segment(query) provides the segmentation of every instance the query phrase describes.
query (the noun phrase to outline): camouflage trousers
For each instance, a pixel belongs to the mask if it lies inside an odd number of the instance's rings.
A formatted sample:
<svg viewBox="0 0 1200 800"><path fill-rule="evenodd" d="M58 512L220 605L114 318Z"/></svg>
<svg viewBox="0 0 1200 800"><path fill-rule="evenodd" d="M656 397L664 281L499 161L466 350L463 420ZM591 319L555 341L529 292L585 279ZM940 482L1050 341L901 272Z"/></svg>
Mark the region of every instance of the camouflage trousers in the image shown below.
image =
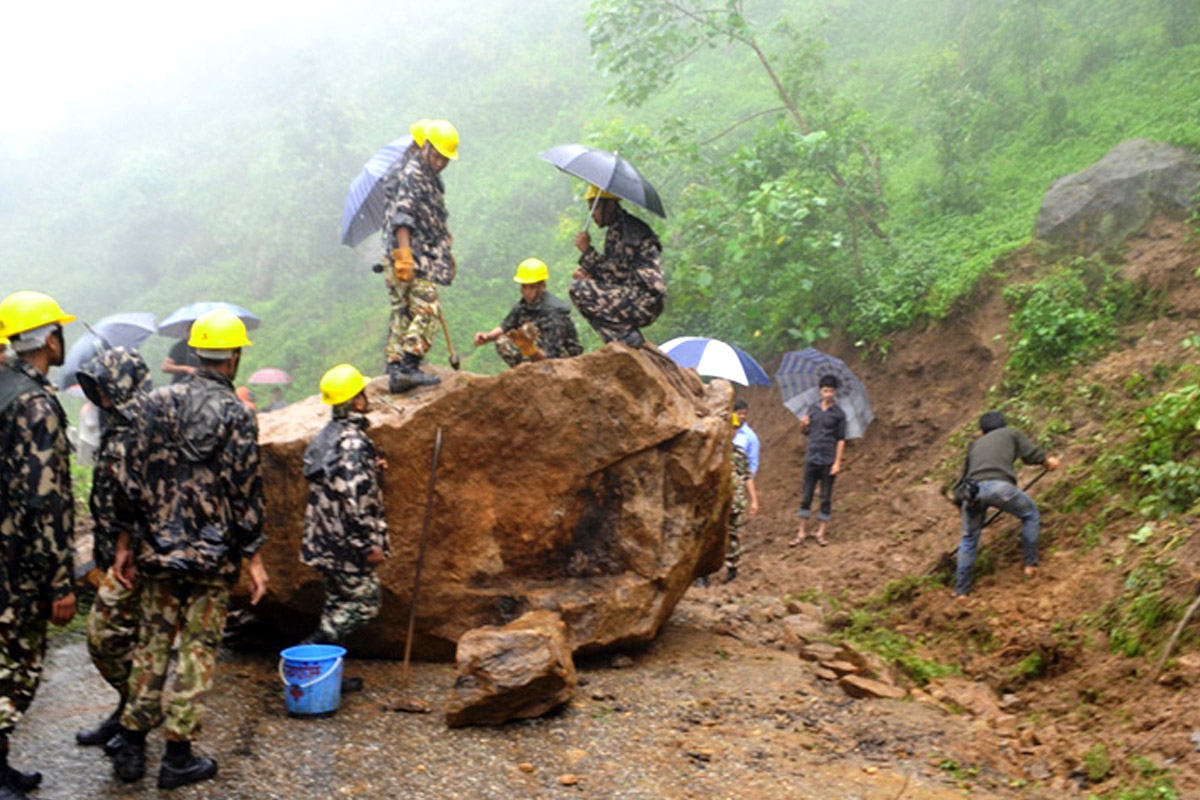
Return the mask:
<svg viewBox="0 0 1200 800"><path fill-rule="evenodd" d="M635 330L649 326L655 321L663 309L663 297L649 293L638 284L612 284L589 279L576 279L570 286L569 295L579 312L606 342L613 341Z"/></svg>
<svg viewBox="0 0 1200 800"><path fill-rule="evenodd" d="M430 348L440 322L440 308L436 283L419 277L404 283L396 282L390 271L385 271L391 306L386 353L388 363L399 362L404 352L420 357L424 356Z"/></svg>
<svg viewBox="0 0 1200 800"><path fill-rule="evenodd" d="M128 590L117 581L114 570L111 568L103 575L87 619L87 634L88 650L94 665L105 680L119 693L122 700L126 699L131 666L131 654L137 642L140 607L137 589Z"/></svg>
<svg viewBox="0 0 1200 800"><path fill-rule="evenodd" d="M725 563L727 568L736 569L741 558L740 533L748 521L748 493L746 489L746 481L749 477L749 458L742 449L735 447L732 451L732 499L729 529L729 542L727 547Z"/></svg>
<svg viewBox="0 0 1200 800"><path fill-rule="evenodd" d="M532 360L522 354L520 348L511 340L507 334L503 334L496 340L495 347L500 358L510 367L515 367L520 364ZM531 322L527 322L520 326L520 330L530 339L534 341L535 345L544 352L549 351L541 338L541 334L537 326Z"/></svg>
<svg viewBox="0 0 1200 800"><path fill-rule="evenodd" d="M178 633L178 654L174 682L165 712L167 739L191 741L199 728L203 710L199 700L212 685L217 654L224 628L231 589L221 578L198 582L172 575L142 576L139 588L140 627L137 644L133 652L128 702L120 723L127 729L149 731L164 721L163 697L173 641Z"/></svg>
<svg viewBox="0 0 1200 800"><path fill-rule="evenodd" d="M46 644L47 620L35 620L0 625L0 740L6 740L30 705L40 680Z"/></svg>
<svg viewBox="0 0 1200 800"><path fill-rule="evenodd" d="M341 642L359 628L377 616L381 607L382 595L380 582L374 571L362 573L322 572L325 595L325 601L319 626L323 641L330 643Z"/></svg>

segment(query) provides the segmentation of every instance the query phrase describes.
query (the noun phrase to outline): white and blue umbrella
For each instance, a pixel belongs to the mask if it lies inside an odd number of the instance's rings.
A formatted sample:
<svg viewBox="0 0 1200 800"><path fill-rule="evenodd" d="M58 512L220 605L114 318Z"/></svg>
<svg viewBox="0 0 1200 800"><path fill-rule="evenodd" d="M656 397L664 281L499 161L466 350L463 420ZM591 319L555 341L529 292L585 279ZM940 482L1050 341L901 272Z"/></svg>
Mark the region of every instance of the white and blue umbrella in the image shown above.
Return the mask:
<svg viewBox="0 0 1200 800"><path fill-rule="evenodd" d="M351 183L343 208L341 228L341 242L350 247L354 247L381 228L387 200L387 183L384 179L394 167L398 165L413 142L412 135L405 135L394 140L383 147L371 157Z"/></svg>
<svg viewBox="0 0 1200 800"><path fill-rule="evenodd" d="M785 353L776 376L776 381L780 388L784 405L798 417L804 416L811 405L820 402L819 382L823 376L830 375L838 379L838 385L835 400L846 415L846 435L848 439L861 438L874 416L865 387L843 361L813 348Z"/></svg>
<svg viewBox="0 0 1200 800"><path fill-rule="evenodd" d="M257 328L260 322L259 317L246 309L231 303L220 301L201 301L184 306L178 309L161 322L158 327L158 333L163 336L174 338L183 338L188 336L193 322L202 315L212 310L223 309L232 313L241 319L249 331Z"/></svg>
<svg viewBox="0 0 1200 800"><path fill-rule="evenodd" d="M771 385L770 378L754 358L739 348L716 339L701 337L678 337L663 344L660 349L680 366L694 368L700 375L723 378L744 385Z"/></svg>

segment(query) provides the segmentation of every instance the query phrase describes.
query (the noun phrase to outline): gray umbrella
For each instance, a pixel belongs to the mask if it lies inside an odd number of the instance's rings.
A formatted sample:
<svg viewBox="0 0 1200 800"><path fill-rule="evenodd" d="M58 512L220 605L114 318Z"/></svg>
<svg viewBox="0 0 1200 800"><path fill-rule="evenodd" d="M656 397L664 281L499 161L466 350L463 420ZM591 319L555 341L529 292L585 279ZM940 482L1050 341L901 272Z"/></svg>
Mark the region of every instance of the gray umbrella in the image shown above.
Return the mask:
<svg viewBox="0 0 1200 800"><path fill-rule="evenodd" d="M861 382L841 360L813 348L786 353L776 374L776 383L780 386L783 404L798 417L803 416L811 405L820 402L819 381L823 376L832 375L838 379L838 388L834 399L846 415L846 435L848 439L860 438L874 417L865 388Z"/></svg>
<svg viewBox="0 0 1200 800"><path fill-rule="evenodd" d="M89 332L82 338L76 341L69 350L59 371L58 385L60 389L66 389L76 383L76 371L100 349L117 346L137 347L150 335L156 331L156 316L148 312L132 312L112 315L102 319L93 326L89 326Z"/></svg>
<svg viewBox="0 0 1200 800"><path fill-rule="evenodd" d="M630 163L613 152L576 144L564 144L540 154L540 158L554 165L562 171L596 186L601 189L644 208L662 217L667 217L656 189Z"/></svg>

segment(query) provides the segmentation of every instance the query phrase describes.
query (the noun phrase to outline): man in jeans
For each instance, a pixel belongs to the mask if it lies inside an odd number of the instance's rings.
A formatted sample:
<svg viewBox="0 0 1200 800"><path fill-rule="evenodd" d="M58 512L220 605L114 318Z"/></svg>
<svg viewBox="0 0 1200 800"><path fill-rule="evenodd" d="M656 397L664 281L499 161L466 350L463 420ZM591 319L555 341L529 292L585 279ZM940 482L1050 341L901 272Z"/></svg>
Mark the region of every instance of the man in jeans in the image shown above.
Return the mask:
<svg viewBox="0 0 1200 800"><path fill-rule="evenodd" d="M810 515L815 487L820 484L820 507L818 515L819 524L815 537L820 546L827 545L826 532L831 513L831 504L834 479L840 472L846 437L846 416L835 400L839 381L834 375L823 375L819 381L820 402L812 404L800 419L801 429L809 435L803 477L802 499L798 513L800 523L795 537L789 542L789 546L799 545L807 539L806 525Z"/></svg>
<svg viewBox="0 0 1200 800"><path fill-rule="evenodd" d="M988 506L1012 513L1021 520L1021 539L1025 577L1034 577L1038 563L1037 546L1041 519L1036 506L1029 496L1017 486L1014 464L1018 456L1025 464L1041 464L1048 470L1058 469L1060 461L1036 446L1021 432L1007 427L1003 415L997 411L988 411L979 418L980 436L969 448L965 470L966 477L979 483L975 501L962 504L962 539L959 547L955 591L956 598L965 598L971 588L979 538Z"/></svg>

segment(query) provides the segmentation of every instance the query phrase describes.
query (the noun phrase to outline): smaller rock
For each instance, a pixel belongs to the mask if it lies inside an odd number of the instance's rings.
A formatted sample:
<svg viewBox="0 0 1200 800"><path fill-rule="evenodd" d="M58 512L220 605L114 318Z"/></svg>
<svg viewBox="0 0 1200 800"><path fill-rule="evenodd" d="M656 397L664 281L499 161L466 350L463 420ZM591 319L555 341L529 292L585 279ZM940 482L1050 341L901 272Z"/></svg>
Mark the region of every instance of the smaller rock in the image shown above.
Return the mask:
<svg viewBox="0 0 1200 800"><path fill-rule="evenodd" d="M840 648L824 642L813 642L806 645L800 650L799 654L802 659L810 661L826 661L835 660L840 656L841 652Z"/></svg>
<svg viewBox="0 0 1200 800"><path fill-rule="evenodd" d="M816 667L814 672L816 677L822 680L829 681L834 681L838 679L837 673L820 667Z"/></svg>
<svg viewBox="0 0 1200 800"><path fill-rule="evenodd" d="M537 770L532 763L527 762L523 762L518 765L519 772L528 773L533 773Z"/></svg>
<svg viewBox="0 0 1200 800"><path fill-rule="evenodd" d="M848 661L835 660L831 661L823 661L819 663L821 667L834 671L839 675L856 674L860 671L857 665Z"/></svg>
<svg viewBox="0 0 1200 800"><path fill-rule="evenodd" d="M992 721L993 727L997 735L1007 738L1014 738L1018 736L1017 716L1010 714L1002 714L995 717Z"/></svg>
<svg viewBox="0 0 1200 800"><path fill-rule="evenodd" d="M631 667L634 665L633 659L627 655L623 654L618 654L612 658L610 664L613 669L623 669Z"/></svg>
<svg viewBox="0 0 1200 800"><path fill-rule="evenodd" d="M844 675L839 681L839 685L850 697L861 698L900 699L906 696L906 692L898 687L893 686L858 675Z"/></svg>
<svg viewBox="0 0 1200 800"><path fill-rule="evenodd" d="M564 786L573 786L578 784L579 780L577 775L568 773L559 776L559 783Z"/></svg>

